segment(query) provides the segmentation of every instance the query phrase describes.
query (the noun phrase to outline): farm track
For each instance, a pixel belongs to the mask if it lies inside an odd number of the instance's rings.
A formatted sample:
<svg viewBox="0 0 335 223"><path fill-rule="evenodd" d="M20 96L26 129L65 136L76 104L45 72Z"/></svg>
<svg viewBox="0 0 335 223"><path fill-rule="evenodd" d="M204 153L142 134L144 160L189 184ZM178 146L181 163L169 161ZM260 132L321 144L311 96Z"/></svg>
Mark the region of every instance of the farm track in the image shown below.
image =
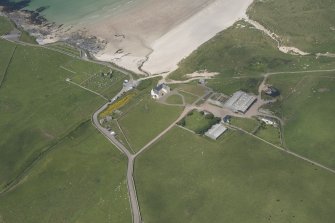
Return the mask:
<svg viewBox="0 0 335 223"><path fill-rule="evenodd" d="M11 63L14 56L15 52L17 48L17 46L16 44L11 54L9 61L7 65L0 81L0 88L2 87L3 83L6 79L7 74L8 70L9 67Z"/></svg>

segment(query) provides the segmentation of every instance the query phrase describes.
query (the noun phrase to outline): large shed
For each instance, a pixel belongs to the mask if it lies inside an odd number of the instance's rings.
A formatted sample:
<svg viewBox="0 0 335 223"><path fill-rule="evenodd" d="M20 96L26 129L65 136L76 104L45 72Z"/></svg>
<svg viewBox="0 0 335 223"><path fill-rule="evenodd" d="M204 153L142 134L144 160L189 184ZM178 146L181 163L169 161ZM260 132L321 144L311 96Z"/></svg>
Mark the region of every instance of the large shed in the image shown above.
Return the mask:
<svg viewBox="0 0 335 223"><path fill-rule="evenodd" d="M257 97L253 95L246 93L242 91L237 91L225 102L224 107L225 107L233 111L234 112L238 112L245 113L252 105L257 99Z"/></svg>
<svg viewBox="0 0 335 223"><path fill-rule="evenodd" d="M227 128L220 123L214 125L204 134L208 137L214 140L215 140L219 137L226 131L227 131Z"/></svg>

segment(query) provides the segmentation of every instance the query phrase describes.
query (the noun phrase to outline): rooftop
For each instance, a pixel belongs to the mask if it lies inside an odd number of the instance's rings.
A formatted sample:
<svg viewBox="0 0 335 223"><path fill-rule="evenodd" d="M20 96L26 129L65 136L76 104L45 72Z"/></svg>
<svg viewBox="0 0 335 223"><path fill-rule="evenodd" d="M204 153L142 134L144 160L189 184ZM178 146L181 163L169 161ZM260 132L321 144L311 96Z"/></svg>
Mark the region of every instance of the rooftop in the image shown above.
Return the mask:
<svg viewBox="0 0 335 223"><path fill-rule="evenodd" d="M227 128L220 123L214 125L204 134L210 138L215 140L220 136L226 131L227 131Z"/></svg>

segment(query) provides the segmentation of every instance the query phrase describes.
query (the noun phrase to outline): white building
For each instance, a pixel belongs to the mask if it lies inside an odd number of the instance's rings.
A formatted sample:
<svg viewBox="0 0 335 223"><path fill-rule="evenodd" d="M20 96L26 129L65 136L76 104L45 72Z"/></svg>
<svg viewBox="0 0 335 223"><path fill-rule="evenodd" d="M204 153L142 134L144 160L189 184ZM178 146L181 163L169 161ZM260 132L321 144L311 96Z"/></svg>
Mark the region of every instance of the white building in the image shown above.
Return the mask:
<svg viewBox="0 0 335 223"><path fill-rule="evenodd" d="M214 125L204 134L208 137L214 140L215 140L219 137L226 131L227 131L227 128L220 123Z"/></svg>
<svg viewBox="0 0 335 223"><path fill-rule="evenodd" d="M271 125L275 127L277 127L277 123L276 122L269 119L263 118L258 119L263 122L267 125Z"/></svg>
<svg viewBox="0 0 335 223"><path fill-rule="evenodd" d="M153 89L151 91L151 95L153 99L158 99L169 93L171 90L169 86L163 83L164 84L160 84Z"/></svg>
<svg viewBox="0 0 335 223"><path fill-rule="evenodd" d="M233 111L234 112L238 112L245 113L252 105L257 99L257 97L253 95L248 94L242 91L237 91L225 102L224 107L225 107Z"/></svg>

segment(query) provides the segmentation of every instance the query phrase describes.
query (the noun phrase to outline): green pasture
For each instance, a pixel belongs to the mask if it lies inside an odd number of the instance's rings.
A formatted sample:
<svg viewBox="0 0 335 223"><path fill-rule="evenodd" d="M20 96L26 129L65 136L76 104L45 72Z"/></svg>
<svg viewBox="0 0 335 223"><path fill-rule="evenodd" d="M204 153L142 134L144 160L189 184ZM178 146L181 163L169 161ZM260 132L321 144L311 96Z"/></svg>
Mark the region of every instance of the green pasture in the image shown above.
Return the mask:
<svg viewBox="0 0 335 223"><path fill-rule="evenodd" d="M218 141L213 141L176 127L169 132L157 143L140 156L136 163L135 178L143 221L148 223L155 222L191 222L195 223L206 222L262 223L271 222L283 223L294 222L314 223L315 222L332 223L334 218L335 200L335 175L331 173L285 153L281 152L258 140L239 132L231 131Z"/></svg>

